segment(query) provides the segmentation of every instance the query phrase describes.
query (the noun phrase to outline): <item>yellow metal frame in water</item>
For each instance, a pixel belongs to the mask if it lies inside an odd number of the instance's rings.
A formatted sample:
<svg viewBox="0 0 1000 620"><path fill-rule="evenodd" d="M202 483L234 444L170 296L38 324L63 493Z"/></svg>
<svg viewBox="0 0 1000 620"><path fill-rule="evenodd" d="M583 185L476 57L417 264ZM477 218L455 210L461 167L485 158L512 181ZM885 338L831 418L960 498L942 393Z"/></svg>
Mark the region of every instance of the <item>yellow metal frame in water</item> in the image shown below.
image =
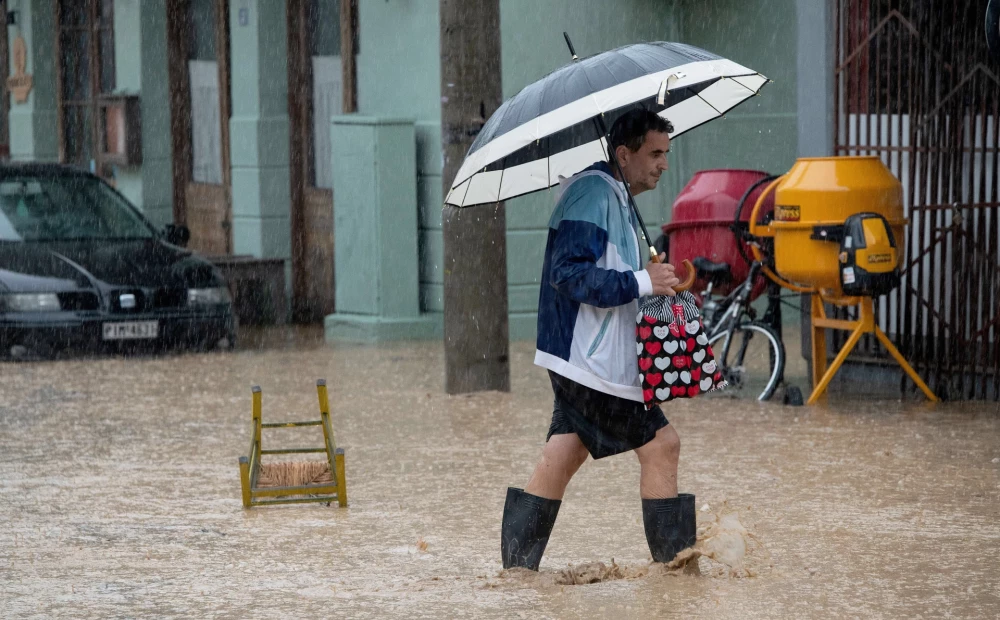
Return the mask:
<svg viewBox="0 0 1000 620"><path fill-rule="evenodd" d="M321 379L316 382L320 414L320 419L302 422L262 423L262 394L259 386L252 386L252 413L253 427L249 457L239 456L239 462L243 504L245 508L260 505L323 502L337 501L340 507L347 507L347 498L344 449L336 447L330 416L326 381ZM280 487L257 487L262 455L301 454L325 452L333 482ZM265 450L261 447L262 428L292 428L322 426L324 438L324 448L297 448Z"/></svg>
<svg viewBox="0 0 1000 620"><path fill-rule="evenodd" d="M869 297L857 298L857 304L860 308L860 319L852 321L828 318L825 313L823 297L815 294L811 296L813 385L815 386L807 404L815 404L825 393L830 382L863 334L873 333L876 337L930 401L937 402L937 398L877 324L875 320L873 300ZM828 369L825 329L835 329L853 332Z"/></svg>

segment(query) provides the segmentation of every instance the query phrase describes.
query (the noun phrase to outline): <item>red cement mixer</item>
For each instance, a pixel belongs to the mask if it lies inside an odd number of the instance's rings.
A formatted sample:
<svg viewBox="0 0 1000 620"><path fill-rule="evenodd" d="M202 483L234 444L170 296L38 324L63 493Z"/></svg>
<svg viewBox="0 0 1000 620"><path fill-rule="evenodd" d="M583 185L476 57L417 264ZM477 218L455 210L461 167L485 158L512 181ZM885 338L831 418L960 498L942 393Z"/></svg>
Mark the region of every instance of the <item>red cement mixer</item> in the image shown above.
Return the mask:
<svg viewBox="0 0 1000 620"><path fill-rule="evenodd" d="M703 257L715 263L728 264L733 279L715 285L713 291L717 294L726 295L749 276L749 261L744 257L752 257L749 245L742 241L742 256L733 229L737 209L742 199L744 203L739 219L744 226L749 220L753 206L768 183L761 182L771 177L767 172L736 169L716 169L697 172L673 202L672 221L661 228L669 241L668 262L679 267L678 276L684 279L687 275L680 266L683 260ZM758 217L762 219L773 210L774 200L772 193L766 200ZM761 278L750 295L754 300L766 290L767 278ZM708 282L700 277L692 288L692 292L704 291Z"/></svg>

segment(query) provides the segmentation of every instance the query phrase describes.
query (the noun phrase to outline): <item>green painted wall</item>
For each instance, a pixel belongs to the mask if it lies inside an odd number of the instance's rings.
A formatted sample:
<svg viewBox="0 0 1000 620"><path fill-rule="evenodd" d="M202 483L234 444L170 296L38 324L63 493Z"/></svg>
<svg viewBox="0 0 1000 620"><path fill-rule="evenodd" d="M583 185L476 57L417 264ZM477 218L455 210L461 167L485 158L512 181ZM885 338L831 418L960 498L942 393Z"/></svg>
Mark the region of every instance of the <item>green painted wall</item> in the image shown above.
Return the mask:
<svg viewBox="0 0 1000 620"><path fill-rule="evenodd" d="M23 35L28 49L26 73L33 75L33 87L26 102L22 104L15 103L11 95L9 119L11 159L27 161L56 161L58 157L58 143L55 128L57 124L55 59L53 55L55 26L51 0L20 0L18 8L9 4L9 8L18 10L18 25L8 27L8 40L11 47L16 36Z"/></svg>
<svg viewBox="0 0 1000 620"><path fill-rule="evenodd" d="M421 293L421 310L439 314L443 309L440 271L443 258L441 230L442 182L441 178L442 160L440 145L440 75L438 2L405 0L362 0L358 5L359 49L357 61L359 113L375 117L405 117L415 119Z"/></svg>
<svg viewBox="0 0 1000 620"><path fill-rule="evenodd" d="M763 88L759 97L749 100L727 115L678 139L678 160L681 176L686 180L699 170L715 168L748 168L780 174L788 170L796 159L798 148L798 101L796 56L797 34L797 9L795 0L716 0L710 3L693 0L678 0L682 11L681 28L685 42L707 49L760 72L774 81ZM801 316L793 308L784 307L782 319L786 324L797 323ZM759 300L758 305L763 307L765 301Z"/></svg>
<svg viewBox="0 0 1000 620"><path fill-rule="evenodd" d="M783 173L794 163L797 147L796 31L796 0L715 0L710 3L694 0L678 0L682 11L682 31L685 42L707 49L760 72L775 81L762 89L760 96L746 102L723 118L678 139L683 177L688 178L696 171L708 168L745 167Z"/></svg>
<svg viewBox="0 0 1000 620"><path fill-rule="evenodd" d="M359 45L357 61L359 113L371 116L404 116L437 123L440 119L439 91L440 87L438 2L434 0L362 0L358 3Z"/></svg>

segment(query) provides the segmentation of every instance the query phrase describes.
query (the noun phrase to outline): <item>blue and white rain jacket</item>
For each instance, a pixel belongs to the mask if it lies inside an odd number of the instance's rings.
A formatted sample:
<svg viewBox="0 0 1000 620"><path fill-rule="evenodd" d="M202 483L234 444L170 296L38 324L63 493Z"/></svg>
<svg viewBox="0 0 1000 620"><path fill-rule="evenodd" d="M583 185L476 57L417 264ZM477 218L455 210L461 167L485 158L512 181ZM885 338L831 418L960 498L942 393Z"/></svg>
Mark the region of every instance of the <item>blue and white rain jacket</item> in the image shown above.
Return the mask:
<svg viewBox="0 0 1000 620"><path fill-rule="evenodd" d="M535 363L573 381L602 392L635 401L643 401L637 358L635 329L639 298L652 293L651 280L643 267L636 230L637 222L627 203L624 185L613 178L608 164L599 162L561 182L561 194L550 222L541 278Z"/></svg>

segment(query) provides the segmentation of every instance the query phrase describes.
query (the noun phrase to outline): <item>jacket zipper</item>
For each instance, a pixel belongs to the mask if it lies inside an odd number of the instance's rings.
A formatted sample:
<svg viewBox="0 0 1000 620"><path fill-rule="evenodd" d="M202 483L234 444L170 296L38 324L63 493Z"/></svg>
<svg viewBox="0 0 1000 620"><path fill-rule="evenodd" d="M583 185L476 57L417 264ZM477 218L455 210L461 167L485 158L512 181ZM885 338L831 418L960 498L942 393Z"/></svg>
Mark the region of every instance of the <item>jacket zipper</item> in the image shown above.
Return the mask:
<svg viewBox="0 0 1000 620"><path fill-rule="evenodd" d="M612 316L613 311L609 310L606 315L599 332L589 349L587 355L588 359L592 356L603 339Z"/></svg>

